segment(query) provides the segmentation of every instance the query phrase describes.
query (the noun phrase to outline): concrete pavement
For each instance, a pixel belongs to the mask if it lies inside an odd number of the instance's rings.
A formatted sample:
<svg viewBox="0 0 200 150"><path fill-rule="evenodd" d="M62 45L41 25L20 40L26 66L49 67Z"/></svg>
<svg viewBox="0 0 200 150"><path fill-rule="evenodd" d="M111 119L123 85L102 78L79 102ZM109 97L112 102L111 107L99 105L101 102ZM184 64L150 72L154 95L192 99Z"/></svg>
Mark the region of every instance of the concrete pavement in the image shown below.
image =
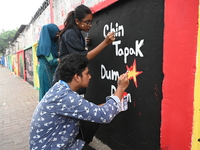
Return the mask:
<svg viewBox="0 0 200 150"><path fill-rule="evenodd" d="M29 130L32 114L38 102L38 90L34 89L32 85L25 81L20 77L13 74L8 68L4 67L0 67L0 150L28 150L29 148ZM91 146L97 150L110 150L110 148L102 143L101 141L96 138L94 138L90 145Z"/></svg>

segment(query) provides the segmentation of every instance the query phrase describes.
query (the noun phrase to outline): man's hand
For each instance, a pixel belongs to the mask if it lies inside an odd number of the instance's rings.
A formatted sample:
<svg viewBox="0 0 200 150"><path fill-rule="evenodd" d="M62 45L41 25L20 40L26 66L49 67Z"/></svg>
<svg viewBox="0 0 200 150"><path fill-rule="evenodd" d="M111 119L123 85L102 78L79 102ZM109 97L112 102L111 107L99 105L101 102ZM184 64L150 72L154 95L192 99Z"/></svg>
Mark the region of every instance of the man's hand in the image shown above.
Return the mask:
<svg viewBox="0 0 200 150"><path fill-rule="evenodd" d="M118 87L125 91L129 84L128 74L127 73L123 73L125 74L120 75L118 79Z"/></svg>
<svg viewBox="0 0 200 150"><path fill-rule="evenodd" d="M114 94L114 95L119 97L119 99L122 99L122 95L124 91L125 91L129 84L128 74L126 73L123 74L119 76L117 84L118 84L116 91Z"/></svg>

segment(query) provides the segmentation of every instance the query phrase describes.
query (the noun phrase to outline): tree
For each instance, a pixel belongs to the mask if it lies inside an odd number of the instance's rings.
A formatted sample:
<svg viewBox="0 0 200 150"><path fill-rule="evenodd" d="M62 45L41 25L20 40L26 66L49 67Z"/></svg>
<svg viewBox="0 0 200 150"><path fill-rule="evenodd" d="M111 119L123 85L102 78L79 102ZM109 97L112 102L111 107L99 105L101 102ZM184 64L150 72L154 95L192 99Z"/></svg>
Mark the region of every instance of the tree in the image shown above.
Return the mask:
<svg viewBox="0 0 200 150"><path fill-rule="evenodd" d="M9 43L14 37L17 31L18 30L13 30L5 31L3 29L1 34L0 32L0 54L5 54L6 47L7 49L9 47Z"/></svg>

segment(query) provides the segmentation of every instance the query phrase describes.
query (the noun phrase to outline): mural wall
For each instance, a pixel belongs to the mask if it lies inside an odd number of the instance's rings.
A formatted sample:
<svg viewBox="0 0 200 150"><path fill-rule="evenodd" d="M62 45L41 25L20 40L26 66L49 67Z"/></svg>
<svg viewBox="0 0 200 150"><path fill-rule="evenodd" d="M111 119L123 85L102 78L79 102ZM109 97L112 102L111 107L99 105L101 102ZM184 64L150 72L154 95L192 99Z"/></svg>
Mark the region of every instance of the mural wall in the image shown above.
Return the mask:
<svg viewBox="0 0 200 150"><path fill-rule="evenodd" d="M105 9L95 14L94 23L92 28L89 33L92 42L88 50L92 49L100 43L109 32L115 32L116 40L106 48L96 57L90 61L90 71L92 78L85 97L97 104L104 103L105 97L113 93L116 89L117 79L119 75L129 70L130 85L126 92L130 93L131 97L131 102L127 111L120 114L109 124L100 126L97 136L115 150L132 149L144 150L142 149L155 150L160 148L160 132L161 114L162 86L163 75L162 71L163 43L163 13L164 2L162 1L153 0L150 2L147 0L141 1L129 1L125 2L120 1ZM124 135L123 138L119 138L119 135Z"/></svg>
<svg viewBox="0 0 200 150"><path fill-rule="evenodd" d="M184 150L188 150L191 148L192 134L198 134L196 133L192 133L193 124L194 102L194 89L196 66L197 42L198 7L199 3L199 0L189 1L179 1L180 3L170 0L165 2L165 14L164 47L164 59L163 68L165 76L163 84L162 116L161 141L162 149L167 150L175 150L179 149ZM200 148L200 144L199 147L194 148L197 150ZM174 11L176 15L172 14ZM196 142L199 140L195 138Z"/></svg>
<svg viewBox="0 0 200 150"><path fill-rule="evenodd" d="M199 64L200 56L200 26L198 26L198 34L197 49L196 66L196 70L194 88L194 110L193 121L192 144L192 148L190 149L195 150L197 150L200 146L200 127L199 129L200 125L200 96L199 92L200 86L200 62ZM200 16L198 16L198 24L200 24ZM199 10L199 15L200 13L200 8Z"/></svg>
<svg viewBox="0 0 200 150"><path fill-rule="evenodd" d="M33 56L33 76L34 80L33 78L34 86L34 88L37 89L39 89L39 82L38 71L39 63L36 55L38 43L35 43L32 48Z"/></svg>
<svg viewBox="0 0 200 150"><path fill-rule="evenodd" d="M12 55L8 55L10 56L7 56L6 62L8 63L6 63L8 68L9 68L10 71L13 71L12 64Z"/></svg>
<svg viewBox="0 0 200 150"><path fill-rule="evenodd" d="M34 82L33 79L34 78L33 75L33 58L32 51L32 47L29 48L24 51L25 61L25 70L26 76L25 74L26 80L26 81L32 85L34 85L33 82Z"/></svg>
<svg viewBox="0 0 200 150"><path fill-rule="evenodd" d="M55 18L54 16L54 21L58 26L63 25L63 24L68 12L71 10L72 10L71 3L70 1L56 0L53 1L54 7L54 14Z"/></svg>
<svg viewBox="0 0 200 150"><path fill-rule="evenodd" d="M15 55L12 55L12 65L13 71L15 75L18 75L18 65L17 54L13 54Z"/></svg>
<svg viewBox="0 0 200 150"><path fill-rule="evenodd" d="M24 51L20 50L22 51L20 51L16 54L18 54L18 60L19 66L18 64L19 68L19 76L24 79L25 79L24 75L25 77L24 70L25 72L24 67Z"/></svg>

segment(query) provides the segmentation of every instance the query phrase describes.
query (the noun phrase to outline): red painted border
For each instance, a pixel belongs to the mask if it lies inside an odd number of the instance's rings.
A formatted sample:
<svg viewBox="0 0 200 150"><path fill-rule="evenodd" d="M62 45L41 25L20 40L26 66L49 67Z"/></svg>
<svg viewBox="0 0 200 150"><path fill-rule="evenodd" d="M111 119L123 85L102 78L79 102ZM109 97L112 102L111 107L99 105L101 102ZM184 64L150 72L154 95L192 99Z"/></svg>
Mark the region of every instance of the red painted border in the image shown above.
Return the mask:
<svg viewBox="0 0 200 150"><path fill-rule="evenodd" d="M91 11L92 9L93 13L97 13L96 12L101 10L102 9L103 9L116 2L117 1L119 0L106 0L104 1L99 3L92 7L91 6Z"/></svg>
<svg viewBox="0 0 200 150"><path fill-rule="evenodd" d="M17 57L18 67L18 75L20 75L20 63L19 54L22 53L23 50L19 50L17 53Z"/></svg>
<svg viewBox="0 0 200 150"><path fill-rule="evenodd" d="M60 29L61 31L64 27L64 25L61 25L57 27Z"/></svg>
<svg viewBox="0 0 200 150"><path fill-rule="evenodd" d="M164 35L164 61L163 66L164 76L163 89L162 112L161 137L161 146L162 150L190 150L191 144L191 139L193 116L194 87L195 72L196 66L197 35L198 17L198 0L181 0L177 1L173 0L166 0L165 3L165 11L164 20L165 24Z"/></svg>

